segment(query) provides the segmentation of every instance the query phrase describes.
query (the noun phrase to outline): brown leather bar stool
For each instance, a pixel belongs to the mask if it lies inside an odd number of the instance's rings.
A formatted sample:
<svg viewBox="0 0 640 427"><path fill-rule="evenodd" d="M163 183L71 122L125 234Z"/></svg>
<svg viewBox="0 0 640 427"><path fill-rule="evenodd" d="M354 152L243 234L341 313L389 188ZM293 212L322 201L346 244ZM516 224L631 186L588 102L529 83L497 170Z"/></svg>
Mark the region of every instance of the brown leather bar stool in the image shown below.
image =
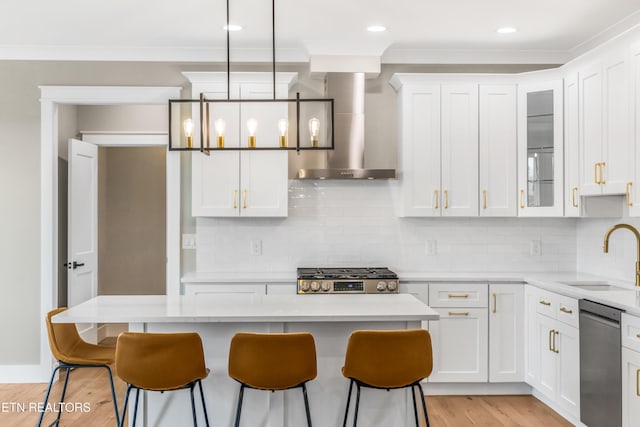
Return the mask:
<svg viewBox="0 0 640 427"><path fill-rule="evenodd" d="M63 307L51 311L47 314L46 321L50 350L58 362L52 374L45 396L43 407L46 408L55 375L58 370L66 370L66 375L60 400L61 404L64 400L68 383L72 370L83 368L103 368L107 370L109 377L116 419L117 421L119 416L112 374L110 367L115 361L115 347L89 344L80 337L75 324L61 323L52 323L51 317L68 309ZM62 411L59 411L56 419L51 425L59 425ZM38 427L41 426L44 414L44 410L39 416Z"/></svg>
<svg viewBox="0 0 640 427"><path fill-rule="evenodd" d="M185 389L189 389L190 393L193 421L195 427L197 424L196 410L194 396L194 387L198 386L200 393L206 425L209 426L209 422L201 381L207 377L209 372L205 365L204 352L200 336L196 333L140 333L124 332L119 335L116 346L116 355L115 359L117 375L128 384L119 426L124 424L129 396L132 389L136 389L136 397L134 406L133 427L135 427L140 390L157 391L164 392Z"/></svg>
<svg viewBox="0 0 640 427"><path fill-rule="evenodd" d="M236 333L231 340L228 366L229 376L241 383L235 421L235 426L239 427L245 386L254 389L274 391L302 387L308 427L312 427L306 387L306 383L317 376L317 367L315 341L310 333L275 333L271 334L245 333Z"/></svg>
<svg viewBox="0 0 640 427"><path fill-rule="evenodd" d="M348 341L345 362L342 372L345 377L350 379L350 383L344 419L343 427L346 427L353 385L356 384L357 390L353 427L357 425L357 420L361 387L390 390L410 387L412 396L416 426L419 426L419 421L415 393L415 386L419 390L427 427L429 423L424 395L420 381L429 376L433 367L431 338L428 331L421 329L414 330L386 330L380 331L368 330L356 331L352 333Z"/></svg>

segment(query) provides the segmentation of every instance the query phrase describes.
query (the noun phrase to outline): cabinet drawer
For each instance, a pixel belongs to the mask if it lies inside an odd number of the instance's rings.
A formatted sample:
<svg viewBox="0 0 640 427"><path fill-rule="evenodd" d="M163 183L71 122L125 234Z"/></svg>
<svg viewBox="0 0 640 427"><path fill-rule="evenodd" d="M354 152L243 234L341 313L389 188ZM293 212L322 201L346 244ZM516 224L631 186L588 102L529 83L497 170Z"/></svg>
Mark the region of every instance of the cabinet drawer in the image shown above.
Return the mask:
<svg viewBox="0 0 640 427"><path fill-rule="evenodd" d="M558 304L557 295L551 293L541 289L539 289L537 293L537 298L536 311L541 314L548 316L555 319L556 317L556 313L558 310Z"/></svg>
<svg viewBox="0 0 640 427"><path fill-rule="evenodd" d="M433 307L487 307L488 299L488 285L484 283L439 283L433 284L429 284L429 305Z"/></svg>
<svg viewBox="0 0 640 427"><path fill-rule="evenodd" d="M577 328L579 323L578 316L579 312L578 301L573 298L562 296L556 296L557 302L558 302L556 316L557 320Z"/></svg>
<svg viewBox="0 0 640 427"><path fill-rule="evenodd" d="M640 352L640 317L629 315L625 313L622 313L621 326L622 326L621 337L622 346L626 347L633 350Z"/></svg>

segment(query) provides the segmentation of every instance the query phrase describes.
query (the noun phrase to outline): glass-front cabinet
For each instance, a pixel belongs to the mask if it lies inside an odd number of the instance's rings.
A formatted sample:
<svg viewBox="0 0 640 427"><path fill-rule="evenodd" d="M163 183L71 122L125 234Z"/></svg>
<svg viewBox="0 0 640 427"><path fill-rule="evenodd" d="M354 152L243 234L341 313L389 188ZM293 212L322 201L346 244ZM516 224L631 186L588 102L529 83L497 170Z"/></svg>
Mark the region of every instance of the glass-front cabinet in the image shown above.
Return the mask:
<svg viewBox="0 0 640 427"><path fill-rule="evenodd" d="M518 91L518 216L563 216L563 131L562 80L550 82L520 85Z"/></svg>

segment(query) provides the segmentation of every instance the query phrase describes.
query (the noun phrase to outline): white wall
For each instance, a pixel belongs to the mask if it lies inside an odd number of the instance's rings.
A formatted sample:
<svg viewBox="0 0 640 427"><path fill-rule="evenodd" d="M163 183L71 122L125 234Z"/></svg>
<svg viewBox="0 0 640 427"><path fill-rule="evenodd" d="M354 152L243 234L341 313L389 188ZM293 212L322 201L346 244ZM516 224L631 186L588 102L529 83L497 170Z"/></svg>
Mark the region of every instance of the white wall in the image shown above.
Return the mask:
<svg viewBox="0 0 640 427"><path fill-rule="evenodd" d="M393 181L360 182L352 181L291 181L289 197L289 217L284 219L228 219L198 218L197 223L198 242L197 257L197 270L205 272L230 271L278 271L293 272L299 266L387 266L397 271L474 272L490 272L553 271L574 270L576 261L576 221L571 219L481 218L397 218L394 213L392 191ZM251 256L250 251L250 240L262 240L263 256ZM530 242L534 239L542 241L542 256L530 256ZM425 240L437 240L437 256L426 256L425 250Z"/></svg>

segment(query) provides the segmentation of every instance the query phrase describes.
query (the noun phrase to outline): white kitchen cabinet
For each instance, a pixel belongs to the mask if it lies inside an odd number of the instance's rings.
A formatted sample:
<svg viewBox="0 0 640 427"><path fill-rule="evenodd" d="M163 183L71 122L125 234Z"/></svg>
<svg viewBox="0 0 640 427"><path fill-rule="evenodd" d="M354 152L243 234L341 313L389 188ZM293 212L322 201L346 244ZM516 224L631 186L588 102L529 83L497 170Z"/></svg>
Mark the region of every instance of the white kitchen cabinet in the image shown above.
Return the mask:
<svg viewBox="0 0 640 427"><path fill-rule="evenodd" d="M490 302L489 311L489 382L520 382L524 380L524 313L523 309L524 299L524 290L522 284L489 284L489 291Z"/></svg>
<svg viewBox="0 0 640 427"><path fill-rule="evenodd" d="M465 84L463 85L442 85L441 116L442 123L441 146L441 183L442 193L441 198L442 216L478 216L478 93L478 84Z"/></svg>
<svg viewBox="0 0 640 427"><path fill-rule="evenodd" d="M579 100L579 79L577 73L573 73L564 79L564 174L565 178L564 187L564 216L569 217L576 217L580 216L580 151Z"/></svg>
<svg viewBox="0 0 640 427"><path fill-rule="evenodd" d="M622 385L623 389L622 396L622 427L634 427L640 425L640 353L624 347L622 349Z"/></svg>
<svg viewBox="0 0 640 427"><path fill-rule="evenodd" d="M192 153L192 216L229 217L285 217L288 213L288 153L284 151L212 151L209 156L198 153ZM277 147L279 143L277 121L288 116L286 102L279 105L260 103L223 104L211 104L211 116L209 125L212 130L215 119L222 118L226 121L224 147L246 146L248 139L247 120L253 118L257 120L256 145L264 147ZM232 97L244 99L270 99L273 95L273 85L262 77L263 82L255 82L251 80L232 83L230 91ZM202 91L208 99L226 98L226 87L219 83L200 84L193 86L194 97ZM278 98L287 98L289 83L278 82L276 86L276 94ZM256 75L244 77L259 80ZM212 144L215 144L215 134L212 138Z"/></svg>
<svg viewBox="0 0 640 427"><path fill-rule="evenodd" d="M479 178L480 216L516 216L517 212L516 181L517 181L516 160L517 135L516 126L517 122L516 113L516 85L480 85L479 93Z"/></svg>
<svg viewBox="0 0 640 427"><path fill-rule="evenodd" d="M629 56L627 48L609 53L605 58L579 71L580 136L581 174L581 195L596 195L625 194L627 183L633 181L634 165L634 143L631 132L631 124L629 66Z"/></svg>
<svg viewBox="0 0 640 427"><path fill-rule="evenodd" d="M537 350L540 346L539 341L539 333L536 320L537 315L538 295L538 289L530 285L525 285L524 290L524 312L525 320L524 324L525 332L525 344L524 348L525 368L525 373L524 380L530 385L535 388L539 388L540 366L540 360L537 354Z"/></svg>
<svg viewBox="0 0 640 427"><path fill-rule="evenodd" d="M563 212L563 111L562 80L554 80L545 82L522 84L518 88L518 216L562 216Z"/></svg>
<svg viewBox="0 0 640 427"><path fill-rule="evenodd" d="M625 189L627 197L625 201L629 207L629 215L635 217L640 216L640 184L639 186L640 178L640 42L631 45L630 55L631 77L631 93L632 131L632 138L635 149L634 164L634 173L633 180L628 182Z"/></svg>

